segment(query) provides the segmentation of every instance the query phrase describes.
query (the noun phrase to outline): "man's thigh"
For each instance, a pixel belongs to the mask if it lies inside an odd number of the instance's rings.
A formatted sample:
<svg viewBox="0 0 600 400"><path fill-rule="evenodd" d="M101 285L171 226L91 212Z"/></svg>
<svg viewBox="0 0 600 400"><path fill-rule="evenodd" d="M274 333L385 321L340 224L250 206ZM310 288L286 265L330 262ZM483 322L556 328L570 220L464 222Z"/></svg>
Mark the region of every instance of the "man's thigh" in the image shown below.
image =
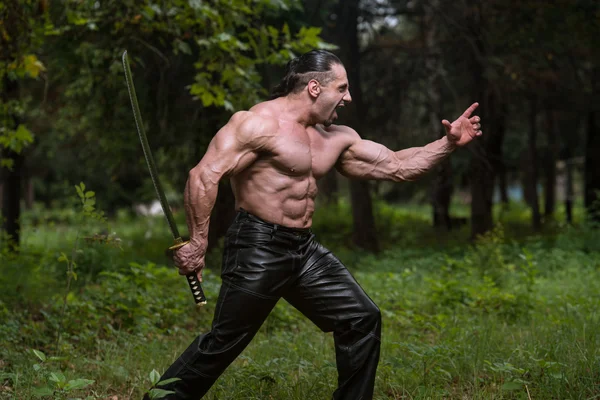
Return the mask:
<svg viewBox="0 0 600 400"><path fill-rule="evenodd" d="M371 315L378 314L379 310L341 261L321 245L317 245L317 250L307 261L294 284L290 286L283 297L293 306L299 310L321 329L326 332L345 330L352 327L356 321L360 321Z"/></svg>

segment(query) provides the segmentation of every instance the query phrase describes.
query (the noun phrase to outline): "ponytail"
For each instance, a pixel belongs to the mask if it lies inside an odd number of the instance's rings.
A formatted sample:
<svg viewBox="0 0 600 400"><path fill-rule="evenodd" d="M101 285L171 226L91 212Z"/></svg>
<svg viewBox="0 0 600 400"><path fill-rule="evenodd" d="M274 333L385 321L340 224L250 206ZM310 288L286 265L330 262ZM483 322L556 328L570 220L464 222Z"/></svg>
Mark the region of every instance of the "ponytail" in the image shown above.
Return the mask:
<svg viewBox="0 0 600 400"><path fill-rule="evenodd" d="M275 99L279 97L284 97L292 93L298 92L303 89L311 79L318 79L322 84L326 84L329 80L333 79L331 75L332 66L335 64L342 64L338 57L332 53L324 50L313 50L304 54L289 61L286 65L285 75L278 84L272 89L270 99Z"/></svg>

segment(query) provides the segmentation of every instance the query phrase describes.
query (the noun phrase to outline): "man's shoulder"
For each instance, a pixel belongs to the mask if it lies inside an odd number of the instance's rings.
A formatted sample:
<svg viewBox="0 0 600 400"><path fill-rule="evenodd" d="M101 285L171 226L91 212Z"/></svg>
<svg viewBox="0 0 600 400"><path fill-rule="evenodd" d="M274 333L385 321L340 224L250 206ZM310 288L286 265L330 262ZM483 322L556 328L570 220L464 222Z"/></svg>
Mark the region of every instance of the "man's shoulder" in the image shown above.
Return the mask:
<svg viewBox="0 0 600 400"><path fill-rule="evenodd" d="M245 111L239 111L233 114L229 122L229 124L233 125L238 133L244 135L265 134L263 133L276 131L278 126L278 120L272 116L252 109Z"/></svg>
<svg viewBox="0 0 600 400"><path fill-rule="evenodd" d="M352 128L348 126L342 125L335 125L333 124L327 127L320 125L316 126L324 132L331 135L339 137L340 136L344 137L352 141L361 139L358 133Z"/></svg>

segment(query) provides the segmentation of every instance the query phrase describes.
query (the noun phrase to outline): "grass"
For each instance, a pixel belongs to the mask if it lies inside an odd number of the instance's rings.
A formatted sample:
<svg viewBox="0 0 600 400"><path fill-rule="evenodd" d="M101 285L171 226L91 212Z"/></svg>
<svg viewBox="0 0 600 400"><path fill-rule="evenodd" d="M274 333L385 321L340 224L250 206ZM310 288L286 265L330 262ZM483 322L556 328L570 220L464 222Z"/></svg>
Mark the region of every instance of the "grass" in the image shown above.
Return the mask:
<svg viewBox="0 0 600 400"><path fill-rule="evenodd" d="M367 255L348 246L349 227L346 204L315 216L317 234L345 262L383 313L383 342L374 398L380 399L600 399L600 263L600 234L587 226L572 227L548 222L543 233L531 234L523 207L516 206L502 214L503 226L475 243L470 242L467 226L450 234L432 232L427 207L402 208L378 205L377 219L385 249L380 255ZM45 387L54 393L47 398L140 399L151 384L151 370L164 371L196 335L209 329L214 302L199 310L194 307L185 284L173 269L166 266L164 224L160 218L139 220L123 216L109 223L121 240L118 247L83 241L74 246L74 238L88 235L100 225L72 215L52 226L47 223L26 225L22 253L16 258L2 253L3 274L0 278L0 399L36 399L35 391ZM251 344L220 378L206 399L330 399L337 380L332 335L318 330L292 307L280 301ZM209 299L215 299L219 288L218 268L213 268L205 275L205 290ZM77 278L67 290L65 275L68 262L73 262ZM220 248L208 257L208 265L219 266ZM34 348L55 359L42 362L33 352ZM68 389L67 382L90 383L80 389ZM70 261L57 261L63 251Z"/></svg>

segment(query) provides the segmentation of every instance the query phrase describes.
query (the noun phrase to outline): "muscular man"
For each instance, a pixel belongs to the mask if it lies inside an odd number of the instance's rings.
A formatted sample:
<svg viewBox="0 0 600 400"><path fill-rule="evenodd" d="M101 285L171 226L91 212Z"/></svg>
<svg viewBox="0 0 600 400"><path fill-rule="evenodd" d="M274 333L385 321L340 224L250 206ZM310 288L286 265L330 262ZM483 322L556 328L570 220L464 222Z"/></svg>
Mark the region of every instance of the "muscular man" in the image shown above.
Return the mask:
<svg viewBox="0 0 600 400"><path fill-rule="evenodd" d="M311 51L288 63L286 75L274 93L273 99L257 104L248 111L237 112L214 137L200 163L190 171L185 191L185 205L191 242L176 252L175 261L183 275L195 271L201 277L207 243L209 218L215 202L219 180L227 176L230 180L235 194L237 214L226 234L221 274L222 282L211 331L196 338L160 379L181 378L166 388L176 392L171 399L200 399L219 376L249 343L279 299L283 298L299 310L322 330L334 334L339 386L333 395L334 399L372 399L380 350L381 328L380 311L338 259L315 240L311 227L318 180L333 168L350 178L402 181L411 181L426 173L458 147L481 135L479 117L470 115L478 105L473 103L454 123L444 120L447 136L425 146L394 152L380 144L362 139L351 127L332 125L337 117L337 109L352 102L346 72L341 62L334 54L324 51Z"/></svg>

